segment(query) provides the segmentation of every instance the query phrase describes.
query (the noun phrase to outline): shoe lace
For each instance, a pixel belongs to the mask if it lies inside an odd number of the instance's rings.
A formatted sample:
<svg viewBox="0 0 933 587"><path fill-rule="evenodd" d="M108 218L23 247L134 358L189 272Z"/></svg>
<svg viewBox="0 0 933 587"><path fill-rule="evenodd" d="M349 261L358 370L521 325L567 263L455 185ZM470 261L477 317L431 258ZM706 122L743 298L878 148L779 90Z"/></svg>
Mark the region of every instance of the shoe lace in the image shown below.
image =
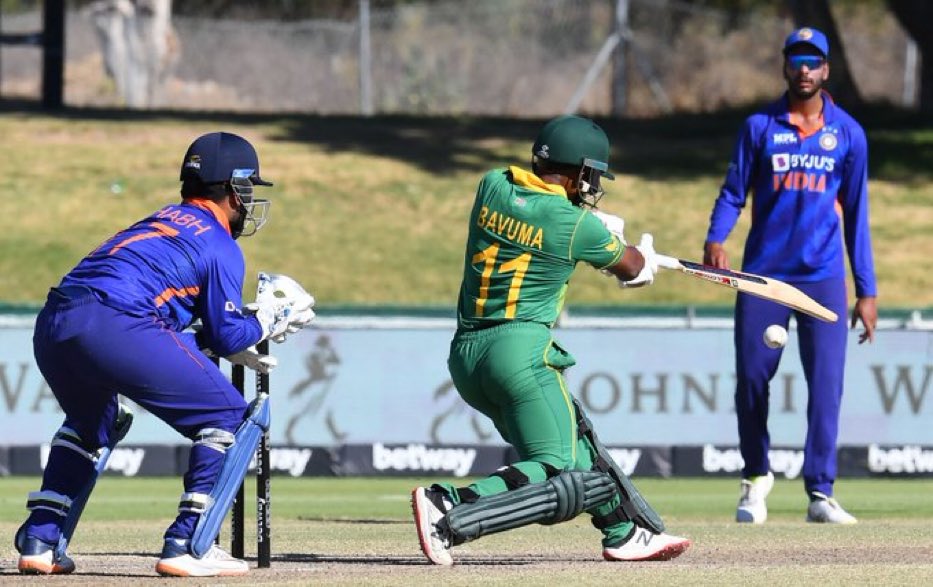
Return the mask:
<svg viewBox="0 0 933 587"><path fill-rule="evenodd" d="M443 489L431 487L425 493L425 494L434 506L443 514L445 514L453 508L454 504Z"/></svg>
<svg viewBox="0 0 933 587"><path fill-rule="evenodd" d="M445 548L451 548L453 545L453 536L447 524L446 518L443 518L433 525L432 532L432 536L441 542Z"/></svg>
<svg viewBox="0 0 933 587"><path fill-rule="evenodd" d="M442 530L437 526L435 525L431 533L432 538L436 539L442 544L444 548L450 548L452 544L452 541L449 533Z"/></svg>
<svg viewBox="0 0 933 587"><path fill-rule="evenodd" d="M748 501L751 497L754 487L754 485L752 481L745 479L741 480L741 494L740 498L744 501Z"/></svg>
<svg viewBox="0 0 933 587"><path fill-rule="evenodd" d="M841 507L835 499L821 492L816 491L812 491L811 495L816 502L825 502L829 506L834 509L841 509Z"/></svg>

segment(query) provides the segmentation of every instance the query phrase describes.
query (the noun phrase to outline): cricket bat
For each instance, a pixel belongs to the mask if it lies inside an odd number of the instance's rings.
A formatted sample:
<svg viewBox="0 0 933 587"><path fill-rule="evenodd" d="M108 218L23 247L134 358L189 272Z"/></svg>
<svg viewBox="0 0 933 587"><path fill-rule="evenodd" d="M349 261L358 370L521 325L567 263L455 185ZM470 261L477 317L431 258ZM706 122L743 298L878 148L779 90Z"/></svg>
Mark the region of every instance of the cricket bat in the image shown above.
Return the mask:
<svg viewBox="0 0 933 587"><path fill-rule="evenodd" d="M817 302L803 292L789 284L776 279L743 272L720 268L658 254L656 257L659 267L679 271L691 276L778 303L830 323L838 321L837 314Z"/></svg>

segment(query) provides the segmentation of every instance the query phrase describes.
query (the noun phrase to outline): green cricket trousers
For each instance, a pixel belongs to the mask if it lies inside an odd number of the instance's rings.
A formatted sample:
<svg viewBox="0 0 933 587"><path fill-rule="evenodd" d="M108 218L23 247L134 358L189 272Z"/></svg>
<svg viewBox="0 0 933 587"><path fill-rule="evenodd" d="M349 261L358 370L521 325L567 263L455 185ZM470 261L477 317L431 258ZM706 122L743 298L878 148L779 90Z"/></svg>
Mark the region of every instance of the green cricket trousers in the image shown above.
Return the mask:
<svg viewBox="0 0 933 587"><path fill-rule="evenodd" d="M562 371L575 364L574 358L553 339L549 328L544 323L512 322L477 331L459 331L451 342L448 367L457 390L466 403L491 419L501 436L517 451L520 460L504 471L499 471L468 486L466 492L479 497L515 489L519 483L543 483L556 470L592 470L596 451L588 440L578 437L575 410ZM615 544L629 534L632 528L631 521L604 528L604 544ZM619 496L590 513L604 515L614 510L619 504ZM459 490L441 483L457 504L460 500Z"/></svg>

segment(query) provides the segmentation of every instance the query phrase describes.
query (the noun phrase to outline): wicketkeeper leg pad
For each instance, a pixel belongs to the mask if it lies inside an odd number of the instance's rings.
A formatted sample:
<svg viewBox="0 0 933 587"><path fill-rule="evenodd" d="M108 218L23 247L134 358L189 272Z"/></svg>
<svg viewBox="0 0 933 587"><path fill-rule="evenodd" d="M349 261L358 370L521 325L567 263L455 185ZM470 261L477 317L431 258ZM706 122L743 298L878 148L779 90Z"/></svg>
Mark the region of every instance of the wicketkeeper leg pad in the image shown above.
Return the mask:
<svg viewBox="0 0 933 587"><path fill-rule="evenodd" d="M122 403L118 405L118 410L113 429L110 434L108 443L97 452L94 475L73 502L72 507L62 527L62 535L56 550L56 555L61 556L65 553L68 544L72 537L78 522L100 475L105 469L113 449L127 434L133 421L133 413Z"/></svg>
<svg viewBox="0 0 933 587"><path fill-rule="evenodd" d="M267 395L262 395L251 402L247 414L247 418L235 433L233 446L226 450L221 471L207 499L202 499L202 494L186 494L182 499L181 509L200 513L190 545L191 554L197 558L202 558L211 548L220 530L223 521L247 472L249 464L264 432L270 428L270 407Z"/></svg>
<svg viewBox="0 0 933 587"><path fill-rule="evenodd" d="M69 507L62 513L65 518L62 525L62 532L54 555L61 559L65 552L99 476L105 469L113 449L127 434L133 421L133 412L120 402L107 445L94 451L88 451L78 433L64 425L58 430L53 438L52 445L69 449L94 462L95 468L92 476L74 499L69 501ZM22 552L22 544L25 537L25 524L17 531L14 542L18 551ZM36 492L37 495L52 492ZM32 493L29 500L32 501Z"/></svg>
<svg viewBox="0 0 933 587"><path fill-rule="evenodd" d="M647 502L627 476L615 462L596 434L579 401L574 397L574 404L577 416L578 433L587 438L597 452L594 468L610 476L617 485L621 500L619 507L614 511L605 516L593 516L592 523L596 528L601 529L622 522L632 521L638 526L648 529L657 534L664 533L665 527L660 516Z"/></svg>
<svg viewBox="0 0 933 587"><path fill-rule="evenodd" d="M595 471L565 471L544 482L526 485L518 489L479 498L474 502L461 504L451 509L442 522L450 532L453 544L460 544L484 536L535 523L553 524L569 520L585 511L603 504L612 499L616 492L616 482L607 474Z"/></svg>

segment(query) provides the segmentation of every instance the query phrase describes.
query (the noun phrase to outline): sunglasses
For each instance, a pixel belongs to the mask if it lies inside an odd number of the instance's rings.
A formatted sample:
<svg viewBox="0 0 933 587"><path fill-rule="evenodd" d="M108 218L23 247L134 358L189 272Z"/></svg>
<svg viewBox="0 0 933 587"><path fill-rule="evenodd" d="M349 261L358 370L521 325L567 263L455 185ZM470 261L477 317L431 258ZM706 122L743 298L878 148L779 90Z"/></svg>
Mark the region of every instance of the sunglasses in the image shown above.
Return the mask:
<svg viewBox="0 0 933 587"><path fill-rule="evenodd" d="M786 58L787 63L791 69L796 71L805 66L810 70L814 70L822 67L825 62L825 58L814 55L791 55Z"/></svg>

